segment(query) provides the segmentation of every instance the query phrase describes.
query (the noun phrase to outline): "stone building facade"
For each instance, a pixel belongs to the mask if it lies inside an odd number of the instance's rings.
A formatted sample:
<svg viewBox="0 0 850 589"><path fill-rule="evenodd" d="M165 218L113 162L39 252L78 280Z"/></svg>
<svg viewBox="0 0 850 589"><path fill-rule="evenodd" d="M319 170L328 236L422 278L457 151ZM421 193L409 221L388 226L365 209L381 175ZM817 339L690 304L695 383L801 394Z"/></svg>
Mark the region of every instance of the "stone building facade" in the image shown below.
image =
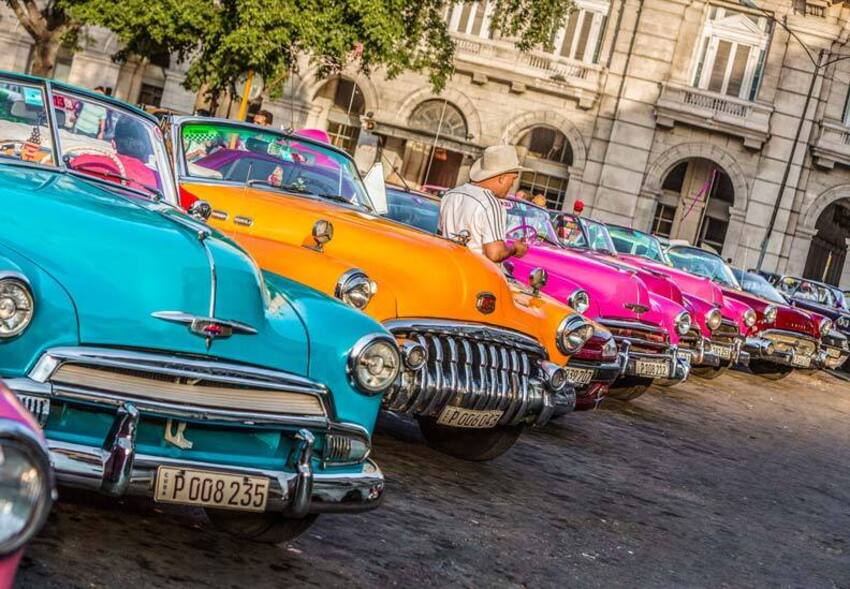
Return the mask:
<svg viewBox="0 0 850 589"><path fill-rule="evenodd" d="M748 0L576 0L576 8L554 40L554 51L522 53L489 30L490 8L484 0L451 8L445 16L458 44L453 77L440 95L434 94L424 76L408 73L391 80L351 72L330 80L318 80L307 64L287 82L283 98L263 103L280 126L326 128L335 143L355 153L367 135L361 128L367 120L381 141L384 166L391 180L418 186L448 186L465 179L469 166L487 144L515 143L528 168L517 188L545 195L551 208L570 208L576 199L584 200L586 215L712 246L739 266L754 267L776 204L780 200L762 269L804 275L850 287L850 100L850 8L830 0L759 0L760 11ZM94 31L82 51L64 54L57 76L85 86L112 85L120 98L158 104L180 112L192 112L196 98L180 86L185 76L180 64L113 64L114 41L109 34ZM6 11L0 24L0 68L26 70L30 40Z"/></svg>

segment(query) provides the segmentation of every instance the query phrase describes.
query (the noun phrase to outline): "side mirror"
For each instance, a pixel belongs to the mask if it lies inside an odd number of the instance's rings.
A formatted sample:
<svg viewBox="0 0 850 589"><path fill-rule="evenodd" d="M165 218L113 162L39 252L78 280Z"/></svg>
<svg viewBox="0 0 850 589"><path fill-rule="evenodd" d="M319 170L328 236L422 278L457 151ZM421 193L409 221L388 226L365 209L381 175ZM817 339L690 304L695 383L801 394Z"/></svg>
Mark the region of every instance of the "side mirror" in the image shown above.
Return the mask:
<svg viewBox="0 0 850 589"><path fill-rule="evenodd" d="M529 275L529 286L532 288L534 296L538 296L540 290L548 283L548 274L546 270L536 266Z"/></svg>
<svg viewBox="0 0 850 589"><path fill-rule="evenodd" d="M209 202L202 200L197 200L188 208L188 214L195 219L202 222L206 222L212 214L212 208Z"/></svg>
<svg viewBox="0 0 850 589"><path fill-rule="evenodd" d="M323 252L323 246L333 238L333 227L332 223L324 219L320 219L315 222L312 229L312 236L315 246L311 248L319 252Z"/></svg>
<svg viewBox="0 0 850 589"><path fill-rule="evenodd" d="M388 201L386 191L386 187L384 179L383 166L381 162L377 162L371 168L364 178L364 183L369 196L377 214L385 216L388 212Z"/></svg>

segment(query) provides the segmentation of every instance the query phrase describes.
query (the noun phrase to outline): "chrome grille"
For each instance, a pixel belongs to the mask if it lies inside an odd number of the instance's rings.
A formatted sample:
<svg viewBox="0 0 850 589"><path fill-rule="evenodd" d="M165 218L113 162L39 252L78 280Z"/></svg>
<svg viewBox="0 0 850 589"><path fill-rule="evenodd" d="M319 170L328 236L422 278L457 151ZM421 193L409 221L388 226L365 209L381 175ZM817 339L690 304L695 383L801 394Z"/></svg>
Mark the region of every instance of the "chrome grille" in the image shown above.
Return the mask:
<svg viewBox="0 0 850 589"><path fill-rule="evenodd" d="M763 337L770 340L773 344L776 350L783 353L794 352L795 354L810 357L814 357L818 348L818 344L815 340L800 336L792 332L766 331L759 334Z"/></svg>
<svg viewBox="0 0 850 589"><path fill-rule="evenodd" d="M724 318L719 328L712 333L711 340L718 343L724 343L733 344L740 336L740 335L737 325L732 321Z"/></svg>
<svg viewBox="0 0 850 589"><path fill-rule="evenodd" d="M664 353L669 347L669 337L666 330L656 326L636 321L624 320L599 319L598 322L605 326L613 335L618 344L628 342L632 351L644 353Z"/></svg>
<svg viewBox="0 0 850 589"><path fill-rule="evenodd" d="M424 416L436 416L448 405L478 410L498 410L504 412L499 424L512 424L533 418L537 421L548 419L552 406L551 393L544 387L541 362L546 359L546 352L533 338L511 331L474 324L447 323L430 320L389 321L386 325L396 337L418 342L429 352L426 366L416 374L405 370L398 387L384 397L384 405L389 410Z"/></svg>
<svg viewBox="0 0 850 589"><path fill-rule="evenodd" d="M51 350L42 357L30 373L32 380L50 385L52 397L100 402L116 405L132 400L141 410L159 414L187 416L203 419L239 419L252 422L276 422L292 416L309 419L324 419L328 417L326 390L322 385L296 375L246 366L199 359L126 350L91 348L62 348Z"/></svg>

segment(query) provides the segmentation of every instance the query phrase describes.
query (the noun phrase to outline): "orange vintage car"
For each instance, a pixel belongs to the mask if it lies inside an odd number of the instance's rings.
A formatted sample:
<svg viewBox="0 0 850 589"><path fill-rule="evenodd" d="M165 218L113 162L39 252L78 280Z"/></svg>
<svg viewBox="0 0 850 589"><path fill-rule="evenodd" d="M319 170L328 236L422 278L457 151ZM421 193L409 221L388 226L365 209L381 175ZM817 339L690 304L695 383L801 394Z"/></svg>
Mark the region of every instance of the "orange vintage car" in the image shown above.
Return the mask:
<svg viewBox="0 0 850 589"><path fill-rule="evenodd" d="M407 367L394 391L385 396L385 409L415 415L427 442L441 451L470 460L489 460L509 449L527 424L543 425L555 412L566 412L575 406L575 391L562 366L594 333L594 327L571 309L526 287L508 283L498 267L454 241L430 235L378 216L352 159L345 152L305 137L227 120L184 117L165 122L179 179L182 205L237 240L264 268L295 279L338 298L380 320L397 338Z"/></svg>

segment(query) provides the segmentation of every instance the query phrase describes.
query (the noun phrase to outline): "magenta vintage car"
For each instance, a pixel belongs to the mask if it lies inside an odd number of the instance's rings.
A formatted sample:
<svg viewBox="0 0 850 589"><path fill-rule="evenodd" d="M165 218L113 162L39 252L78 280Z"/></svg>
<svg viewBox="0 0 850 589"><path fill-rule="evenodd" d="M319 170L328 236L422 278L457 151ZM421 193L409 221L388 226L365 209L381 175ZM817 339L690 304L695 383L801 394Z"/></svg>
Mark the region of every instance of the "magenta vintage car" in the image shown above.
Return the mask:
<svg viewBox="0 0 850 589"><path fill-rule="evenodd" d="M796 368L810 369L816 362L820 348L820 336L830 332L832 328L830 319L823 319L819 322L810 315L786 304L781 295L774 290L765 289L757 294L743 290L731 268L716 254L690 245L673 245L666 250L667 257L675 267L713 280L720 286L725 297L733 298L752 307L757 315L757 321L750 330L745 341L745 349L751 354L749 368L753 373L775 380L782 378Z"/></svg>
<svg viewBox="0 0 850 589"><path fill-rule="evenodd" d="M43 436L29 413L19 403L15 396L0 381L0 589L10 589L13 585L18 563L25 545L42 526L49 512L53 498L53 477Z"/></svg>
<svg viewBox="0 0 850 589"><path fill-rule="evenodd" d="M692 310L696 317L701 318L711 332L710 339L705 343L706 349L719 358L719 365L692 366L692 374L706 378L714 378L733 365L748 365L749 355L743 348L746 335L757 319L755 311L747 304L730 297L724 297L721 288L709 279L680 270L670 265L657 238L650 234L630 228L608 224L607 230L621 260L669 276L682 291L686 299L703 309L702 313Z"/></svg>
<svg viewBox="0 0 850 589"><path fill-rule="evenodd" d="M687 378L690 367L690 356L677 354L679 346L692 329L691 315L681 304L651 291L635 269L589 256L562 245L559 241L546 210L524 201L505 200L510 238L528 240L529 252L521 258L511 258L506 264L514 277L528 283L538 267L547 271L549 277L542 291L564 302L610 330L622 351L628 351L628 360L621 376L611 388L610 395L627 401L644 393L654 380L681 381ZM668 295L676 296L678 289L668 280L663 280ZM660 283L654 287L660 289L661 277L651 276Z"/></svg>

